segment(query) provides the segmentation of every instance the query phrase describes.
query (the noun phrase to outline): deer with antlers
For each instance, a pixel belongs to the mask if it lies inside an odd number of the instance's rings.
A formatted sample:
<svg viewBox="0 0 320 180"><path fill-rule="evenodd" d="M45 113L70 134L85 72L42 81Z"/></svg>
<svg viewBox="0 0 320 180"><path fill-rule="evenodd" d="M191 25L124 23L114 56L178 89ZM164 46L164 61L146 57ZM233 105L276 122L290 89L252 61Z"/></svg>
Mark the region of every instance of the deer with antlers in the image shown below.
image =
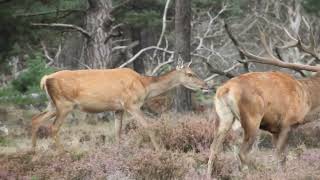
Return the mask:
<svg viewBox="0 0 320 180"><path fill-rule="evenodd" d="M156 140L153 132L147 128L151 125L146 119L140 108L144 103L146 99L156 96L177 86L182 85L191 90L208 90L207 84L196 75L189 67L190 62L186 68L180 60L175 70L158 77L149 77L141 75L134 71L128 68L124 68L100 70L90 70L60 71L43 77L41 81L41 88L44 89L50 101L46 110L32 118L32 141L33 151L35 151L36 145L36 136L40 123L51 118L55 118L51 127L51 134L54 138L55 142L59 149L63 148L59 141L58 132L65 118L73 109L77 107L84 112L95 113L107 111L115 111L117 116L115 123L116 141L120 142L120 134L122 123L122 116L125 111L134 116L138 123L148 130L152 142L155 148L159 149L160 147Z"/></svg>
<svg viewBox="0 0 320 180"><path fill-rule="evenodd" d="M259 129L267 131L271 133L273 137L273 143L276 148L276 153L280 164L284 165L285 161L285 151L289 132L294 127L307 122L304 119L306 115L317 110L320 106L320 67L293 63L288 63L273 55L272 50L267 43L264 33L260 32L262 45L269 56L262 57L251 53L239 45L226 24L226 30L236 47L243 56L247 58L247 62L253 62L272 65L297 70L303 70L319 72L314 76L301 79L297 79L288 74L280 72L255 72L247 73L231 79L218 88L214 98L216 111L220 119L215 136L214 140L210 148L210 153L207 172L208 177L211 177L213 164L222 148L222 144L228 132L235 121L239 121L244 131L244 138L239 153L239 157L243 165L254 165L254 162L248 158L248 154L256 138ZM307 46L302 43L300 38L296 38L285 31L293 41L282 47L296 47L302 51L307 53L317 58L318 56L313 39L310 47Z"/></svg>

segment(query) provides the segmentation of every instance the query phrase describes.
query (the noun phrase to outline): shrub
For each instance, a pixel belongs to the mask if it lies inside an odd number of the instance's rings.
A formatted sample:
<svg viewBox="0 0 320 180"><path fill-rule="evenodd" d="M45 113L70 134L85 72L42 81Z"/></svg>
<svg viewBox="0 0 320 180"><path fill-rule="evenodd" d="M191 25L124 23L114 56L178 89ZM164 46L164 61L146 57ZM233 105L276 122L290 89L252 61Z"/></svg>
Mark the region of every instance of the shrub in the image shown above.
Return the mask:
<svg viewBox="0 0 320 180"><path fill-rule="evenodd" d="M207 120L205 116L201 116L192 114L188 114L177 118L177 115L166 115L161 117L157 122L153 124L153 129L156 133L156 137L158 137L161 142L166 149L169 150L184 152L190 152L188 151L198 152L209 149L214 137L215 123L212 121ZM129 139L132 143L140 145L140 146L148 144L151 146L149 137L146 130L139 128L131 130L131 132L126 129L127 132L132 134ZM230 132L226 138L226 142L234 141L235 138L231 137L235 134ZM173 122L172 119L179 119Z"/></svg>
<svg viewBox="0 0 320 180"><path fill-rule="evenodd" d="M143 149L145 150L140 150L136 152L136 153L132 158L128 160L128 166L135 179L183 179L184 175L186 174L187 168L184 163L181 157L181 154L175 153L168 151L156 152L152 150L148 149Z"/></svg>
<svg viewBox="0 0 320 180"><path fill-rule="evenodd" d="M52 73L55 69L46 66L45 61L40 54L35 54L33 57L27 60L27 66L26 70L19 75L10 85L4 88L0 89L0 103L4 103L25 104L33 104L37 103L42 102L47 98L44 93L40 91L40 86L39 86L41 78L46 74Z"/></svg>
<svg viewBox="0 0 320 180"><path fill-rule="evenodd" d="M27 70L19 75L17 79L13 80L12 85L14 89L22 93L33 91L38 91L39 89L39 84L42 77L46 74L52 73L54 70L53 68L47 67L45 61L40 54L35 54L34 57L27 60Z"/></svg>

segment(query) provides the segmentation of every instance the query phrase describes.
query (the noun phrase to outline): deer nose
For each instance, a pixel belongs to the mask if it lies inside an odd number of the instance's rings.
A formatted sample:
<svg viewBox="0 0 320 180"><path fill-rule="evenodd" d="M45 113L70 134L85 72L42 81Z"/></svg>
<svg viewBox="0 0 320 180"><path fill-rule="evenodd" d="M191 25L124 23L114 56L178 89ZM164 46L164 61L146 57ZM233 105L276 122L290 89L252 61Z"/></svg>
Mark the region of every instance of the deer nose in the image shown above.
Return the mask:
<svg viewBox="0 0 320 180"><path fill-rule="evenodd" d="M211 90L208 84L206 82L201 89L203 93L204 92L210 92Z"/></svg>

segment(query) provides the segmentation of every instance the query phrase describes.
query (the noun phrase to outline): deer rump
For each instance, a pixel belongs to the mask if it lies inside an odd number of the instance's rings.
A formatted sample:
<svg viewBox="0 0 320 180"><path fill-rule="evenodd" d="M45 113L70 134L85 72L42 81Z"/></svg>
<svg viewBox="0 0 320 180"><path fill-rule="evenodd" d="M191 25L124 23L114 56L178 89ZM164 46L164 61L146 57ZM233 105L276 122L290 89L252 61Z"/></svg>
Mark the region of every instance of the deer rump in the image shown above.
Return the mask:
<svg viewBox="0 0 320 180"><path fill-rule="evenodd" d="M218 89L216 97L216 108L229 109L235 119L240 121L245 131L249 130L250 124L254 125L259 124L260 129L266 130L272 133L279 133L282 127L297 124L302 122L303 118L310 109L304 90L300 83L289 75L284 73L276 72L255 72L244 74L232 79ZM224 116L228 116L228 113L217 113L223 122ZM217 109L217 112L222 111Z"/></svg>

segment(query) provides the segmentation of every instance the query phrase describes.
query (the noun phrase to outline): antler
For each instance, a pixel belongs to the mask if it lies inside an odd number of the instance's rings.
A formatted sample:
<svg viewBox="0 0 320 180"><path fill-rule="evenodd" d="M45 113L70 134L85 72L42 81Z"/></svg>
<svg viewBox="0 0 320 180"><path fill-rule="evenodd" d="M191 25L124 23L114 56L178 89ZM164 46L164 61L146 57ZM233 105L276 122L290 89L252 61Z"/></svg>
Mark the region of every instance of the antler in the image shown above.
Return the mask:
<svg viewBox="0 0 320 180"><path fill-rule="evenodd" d="M287 29L284 28L284 30L285 32L292 41L283 46L277 48L284 49L292 47L296 47L300 50L308 54L309 54L315 58L320 61L320 57L318 53L317 54L316 42L312 28L309 25L310 34L309 32L309 37L310 45L308 46L303 43L299 35L297 35L297 38L295 38L289 33Z"/></svg>
<svg viewBox="0 0 320 180"><path fill-rule="evenodd" d="M267 44L266 38L264 33L260 31L260 35L262 44L268 55L267 57L258 56L251 53L242 47L240 45L236 40L236 39L231 32L228 26L226 24L225 28L234 44L241 54L242 54L248 58L246 61L248 62L252 62L272 65L295 70L304 70L317 72L320 71L320 67L318 66L314 66L306 65L302 64L290 63L285 62L278 58L274 56L271 49Z"/></svg>
<svg viewBox="0 0 320 180"><path fill-rule="evenodd" d="M294 33L294 35L291 35L287 29L283 28L285 33L286 33L291 40L292 41L283 46L277 48L284 49L292 47L296 47L303 52L309 54L315 58L316 58L316 60L320 61L320 56L317 51L316 45L316 41L312 27L308 22L305 17L300 14L300 5L298 4L294 12L293 11L292 9L288 7L288 13L290 16L289 18L290 26ZM299 35L299 32L301 24L301 20L306 26L309 31L309 38L310 44L309 46L304 44L301 39Z"/></svg>

